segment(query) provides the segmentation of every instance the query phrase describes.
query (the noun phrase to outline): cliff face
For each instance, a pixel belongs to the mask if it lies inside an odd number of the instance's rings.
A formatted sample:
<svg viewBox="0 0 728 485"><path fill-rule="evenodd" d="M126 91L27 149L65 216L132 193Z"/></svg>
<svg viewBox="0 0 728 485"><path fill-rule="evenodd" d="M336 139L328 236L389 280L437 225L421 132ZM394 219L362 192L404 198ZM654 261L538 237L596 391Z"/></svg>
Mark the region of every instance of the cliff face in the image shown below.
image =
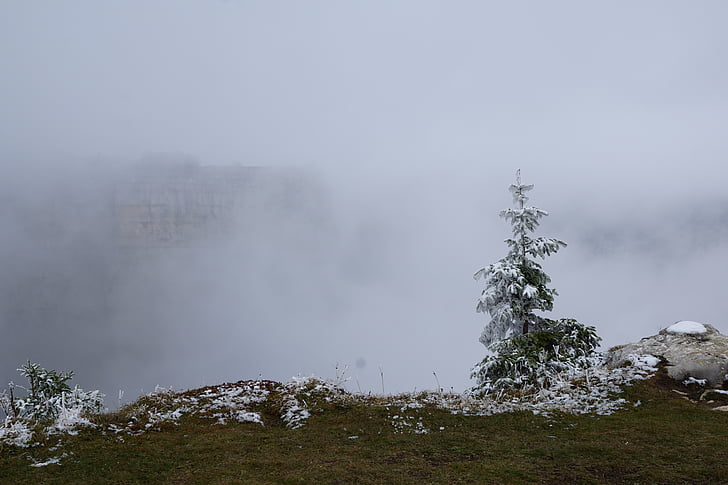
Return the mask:
<svg viewBox="0 0 728 485"><path fill-rule="evenodd" d="M272 259L323 258L322 242L331 239L327 231L327 206L315 179L303 172L239 166L215 167L176 163L146 163L131 167L79 167L29 172L25 179L4 183L0 216L4 228L0 252L4 265L0 283L0 330L13 338L0 339L0 382L9 382L18 364L43 355L41 365L72 369L98 385L120 374L136 375L135 365L160 354L159 343L190 321L223 320L233 314L242 315L254 296L224 293L227 288L252 287L253 272L274 267ZM318 262L302 263L308 270Z"/></svg>
<svg viewBox="0 0 728 485"><path fill-rule="evenodd" d="M169 247L188 246L202 239L228 233L233 229L240 211L255 205L263 185L270 182L270 176L263 169L252 167L204 167L192 165L141 166L116 186L113 205L116 243L123 247Z"/></svg>

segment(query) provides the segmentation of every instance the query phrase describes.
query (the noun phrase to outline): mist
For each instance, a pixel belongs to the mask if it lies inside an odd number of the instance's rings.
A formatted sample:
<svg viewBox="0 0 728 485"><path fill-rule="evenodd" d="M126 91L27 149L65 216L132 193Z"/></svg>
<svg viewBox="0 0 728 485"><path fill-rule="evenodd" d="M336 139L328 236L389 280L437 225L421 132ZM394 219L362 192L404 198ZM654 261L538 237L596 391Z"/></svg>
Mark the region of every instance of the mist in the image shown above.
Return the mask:
<svg viewBox="0 0 728 485"><path fill-rule="evenodd" d="M183 388L256 377L284 380L298 374L331 377L345 368L350 390L384 392L435 388L434 371L443 387L461 391L469 386L469 369L485 355L477 336L488 321L474 310L481 288L471 274L505 255L509 227L497 214L512 203L507 188L520 167L525 182L536 184L530 202L550 212L538 234L563 239L570 246L542 263L559 293L552 314L596 326L606 348L650 335L680 319L698 320L728 330L720 304L728 262L728 198L725 194L727 145L726 34L719 21L727 12L723 2L705 2L698 8L671 1L589 6L576 2L501 4L482 2L307 2L128 2L116 6L74 0L63 4L16 2L0 6L0 54L6 65L0 117L0 221L0 382L19 379L14 370L28 358L48 368L74 370L82 388L102 388L112 400L120 388L130 397L159 385ZM251 173L239 187L224 176L209 196L222 208L219 217L195 225L179 239L128 240L119 213L140 200L134 191L176 177L202 184L226 171ZM178 207L196 207L195 193L180 189Z"/></svg>

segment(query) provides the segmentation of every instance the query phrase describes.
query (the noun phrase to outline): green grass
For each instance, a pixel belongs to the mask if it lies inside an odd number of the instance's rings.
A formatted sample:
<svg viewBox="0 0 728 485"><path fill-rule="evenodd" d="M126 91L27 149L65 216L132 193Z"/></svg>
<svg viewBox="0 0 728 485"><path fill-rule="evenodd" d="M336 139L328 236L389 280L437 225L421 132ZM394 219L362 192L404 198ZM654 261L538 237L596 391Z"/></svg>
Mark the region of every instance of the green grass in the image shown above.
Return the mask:
<svg viewBox="0 0 728 485"><path fill-rule="evenodd" d="M314 483L318 484L525 483L728 484L728 413L709 410L674 393L664 374L647 381L639 382L625 391L628 399L643 403L609 416L554 415L548 418L523 412L482 417L458 415L431 407L405 410L381 400L367 403L354 401L318 402L315 411L302 428L291 430L274 418L274 410L263 410L265 426L250 423L215 425L208 419L183 416L179 425L163 424L160 431L147 432L138 436L103 434L98 430L84 430L77 436L64 436L58 449L49 450L60 438L51 439L39 446L24 449L0 447L0 484L133 484ZM427 434L397 433L391 416L405 414L431 431ZM60 463L32 469L30 460L40 461L67 453ZM125 424L126 417L121 413L99 416L97 422Z"/></svg>

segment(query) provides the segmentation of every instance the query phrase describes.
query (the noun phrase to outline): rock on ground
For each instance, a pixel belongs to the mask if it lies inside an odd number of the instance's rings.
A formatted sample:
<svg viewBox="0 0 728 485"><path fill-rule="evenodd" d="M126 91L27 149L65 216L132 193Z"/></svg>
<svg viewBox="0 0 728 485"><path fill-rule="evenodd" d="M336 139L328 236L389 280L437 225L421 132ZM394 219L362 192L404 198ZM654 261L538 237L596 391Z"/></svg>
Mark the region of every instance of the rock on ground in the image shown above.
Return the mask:
<svg viewBox="0 0 728 485"><path fill-rule="evenodd" d="M682 321L662 330L656 335L644 338L637 342L614 348L607 353L607 364L611 367L619 367L631 360L630 356L635 355L648 354L664 358L668 363L667 372L675 380L682 381L690 377L698 379L706 379L708 386L721 387L728 378L728 336L723 335L711 325ZM701 324L705 331L700 333Z"/></svg>

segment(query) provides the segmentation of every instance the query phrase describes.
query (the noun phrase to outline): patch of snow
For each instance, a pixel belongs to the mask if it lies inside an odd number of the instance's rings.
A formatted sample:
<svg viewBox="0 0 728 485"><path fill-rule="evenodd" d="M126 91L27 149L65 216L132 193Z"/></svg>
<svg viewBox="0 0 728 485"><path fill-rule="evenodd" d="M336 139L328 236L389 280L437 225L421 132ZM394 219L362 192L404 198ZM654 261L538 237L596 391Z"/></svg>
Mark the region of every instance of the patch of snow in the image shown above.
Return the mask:
<svg viewBox="0 0 728 485"><path fill-rule="evenodd" d="M728 395L728 391L719 389L712 389L711 392L719 393L720 394L724 394Z"/></svg>
<svg viewBox="0 0 728 485"><path fill-rule="evenodd" d="M152 410L148 411L148 417L149 421L148 425L151 425L164 422L176 422L183 414L187 409L183 407L179 407L179 408L172 410L164 412L158 412Z"/></svg>
<svg viewBox="0 0 728 485"><path fill-rule="evenodd" d="M34 463L29 466L33 467L37 467L35 468L46 466L52 464L60 464L60 459L63 457L55 457L47 460L48 461L42 462Z"/></svg>
<svg viewBox="0 0 728 485"><path fill-rule="evenodd" d="M644 369L650 371L656 371L659 363L660 359L652 355L639 355L631 354L627 357L633 362L633 366Z"/></svg>
<svg viewBox="0 0 728 485"><path fill-rule="evenodd" d="M684 380L682 384L686 386L692 384L696 384L701 386L705 386L707 381L706 379L697 379L691 376Z"/></svg>
<svg viewBox="0 0 728 485"><path fill-rule="evenodd" d="M281 418L285 422L286 426L292 429L296 429L303 426L305 420L310 416L310 412L304 407L300 403L294 396L288 396L283 402L281 409L282 413Z"/></svg>
<svg viewBox="0 0 728 485"><path fill-rule="evenodd" d="M304 388L309 385L317 385L319 381L314 375L304 376L299 375L297 376L292 376L288 383L288 386L293 388L300 389Z"/></svg>
<svg viewBox="0 0 728 485"><path fill-rule="evenodd" d="M431 431L423 425L422 417L419 417L416 421L414 416L405 416L395 415L390 418L392 420L392 424L395 433L403 433L426 434Z"/></svg>
<svg viewBox="0 0 728 485"><path fill-rule="evenodd" d="M234 416L235 420L240 423L247 422L256 423L262 425L264 424L260 414L255 412L242 411L238 411Z"/></svg>
<svg viewBox="0 0 728 485"><path fill-rule="evenodd" d="M694 335L707 333L707 328L702 324L697 322L691 321L681 321L672 325L665 330L669 333L676 334L685 334Z"/></svg>
<svg viewBox="0 0 728 485"><path fill-rule="evenodd" d="M414 409L423 408L424 406L423 402L419 402L413 401L415 402L410 402L406 403L402 406L401 411L404 412L408 409Z"/></svg>
<svg viewBox="0 0 728 485"><path fill-rule="evenodd" d="M415 424L414 433L417 434L426 434L430 432L429 429L425 428L422 422L418 422Z"/></svg>

